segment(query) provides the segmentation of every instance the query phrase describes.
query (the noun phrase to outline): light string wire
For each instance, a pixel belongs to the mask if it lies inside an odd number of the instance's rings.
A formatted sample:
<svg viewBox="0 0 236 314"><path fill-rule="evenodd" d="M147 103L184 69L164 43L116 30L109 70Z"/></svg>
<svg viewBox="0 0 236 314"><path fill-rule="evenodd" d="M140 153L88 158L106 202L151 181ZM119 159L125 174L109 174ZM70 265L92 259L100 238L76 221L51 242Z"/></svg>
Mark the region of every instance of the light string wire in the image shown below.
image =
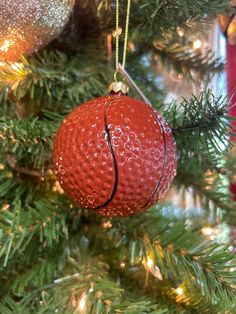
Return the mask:
<svg viewBox="0 0 236 314"><path fill-rule="evenodd" d="M118 68L119 60L119 39L122 32L122 30L120 27L120 5L119 0L116 0L116 29L114 35L115 33L116 43L116 70L114 76L115 81L117 81L117 74L119 71L119 66ZM123 60L122 65L124 69L126 63L127 51L128 42L129 32L130 14L131 4L131 0L127 0L127 10L126 17L125 34L124 41Z"/></svg>

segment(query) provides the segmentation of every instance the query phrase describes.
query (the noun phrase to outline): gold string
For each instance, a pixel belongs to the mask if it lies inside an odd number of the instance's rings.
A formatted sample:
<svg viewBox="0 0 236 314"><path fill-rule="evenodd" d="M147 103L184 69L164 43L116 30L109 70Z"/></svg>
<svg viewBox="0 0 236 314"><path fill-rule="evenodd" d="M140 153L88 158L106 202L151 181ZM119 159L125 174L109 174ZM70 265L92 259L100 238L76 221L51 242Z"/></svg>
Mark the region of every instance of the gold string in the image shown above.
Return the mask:
<svg viewBox="0 0 236 314"><path fill-rule="evenodd" d="M116 40L116 68L114 76L115 81L117 81L117 77L119 60L119 40L120 36L122 33L122 29L121 29L119 24L120 14L120 5L119 0L116 0L116 28L114 33L113 34ZM123 63L122 64L124 68L125 66L127 54L127 50L129 31L130 12L131 4L131 0L127 0L127 13L126 18L125 35L124 42L123 59Z"/></svg>
<svg viewBox="0 0 236 314"><path fill-rule="evenodd" d="M125 34L124 46L123 57L123 61L122 65L124 69L125 68L127 52L127 48L129 32L129 26L130 16L131 0L128 0L127 7L126 25Z"/></svg>
<svg viewBox="0 0 236 314"><path fill-rule="evenodd" d="M116 0L116 28L115 32L116 44L116 70L114 76L115 82L117 79L116 80L118 66L119 60L119 0Z"/></svg>

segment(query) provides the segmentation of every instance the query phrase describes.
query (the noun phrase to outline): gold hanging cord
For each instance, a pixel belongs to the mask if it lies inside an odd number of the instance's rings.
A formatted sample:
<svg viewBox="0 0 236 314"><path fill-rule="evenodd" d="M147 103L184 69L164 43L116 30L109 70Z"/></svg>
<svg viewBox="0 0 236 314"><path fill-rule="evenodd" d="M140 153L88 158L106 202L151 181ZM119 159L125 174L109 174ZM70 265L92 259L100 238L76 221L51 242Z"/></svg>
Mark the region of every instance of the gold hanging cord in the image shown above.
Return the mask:
<svg viewBox="0 0 236 314"><path fill-rule="evenodd" d="M119 55L119 39L122 33L122 29L119 24L120 16L120 5L119 0L116 0L116 28L114 33L113 34L116 40L116 70L114 76L115 81L116 81L117 71L118 73ZM127 0L127 6L126 21L125 30L124 45L123 56L123 60L122 65L124 69L125 67L127 54L127 50L129 33L130 12L131 6L131 0Z"/></svg>

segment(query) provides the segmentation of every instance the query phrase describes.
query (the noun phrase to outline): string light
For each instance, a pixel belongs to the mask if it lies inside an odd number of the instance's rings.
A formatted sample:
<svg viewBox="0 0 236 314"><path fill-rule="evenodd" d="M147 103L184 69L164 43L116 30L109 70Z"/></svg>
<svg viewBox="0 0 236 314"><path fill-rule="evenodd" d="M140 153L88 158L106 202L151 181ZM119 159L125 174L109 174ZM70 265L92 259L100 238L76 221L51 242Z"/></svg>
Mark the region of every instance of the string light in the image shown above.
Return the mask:
<svg viewBox="0 0 236 314"><path fill-rule="evenodd" d="M6 176L8 178L13 178L13 176L12 172L9 171Z"/></svg>
<svg viewBox="0 0 236 314"><path fill-rule="evenodd" d="M103 227L106 229L109 229L113 227L112 223L109 221L107 221L103 223Z"/></svg>
<svg viewBox="0 0 236 314"><path fill-rule="evenodd" d="M125 268L126 265L123 261L120 265L120 266L122 269Z"/></svg>
<svg viewBox="0 0 236 314"><path fill-rule="evenodd" d="M162 277L161 271L159 267L155 265L154 260L150 254L148 257L143 259L143 262L142 262L145 268L148 272L152 273L153 276L160 280L163 280L163 275Z"/></svg>
<svg viewBox="0 0 236 314"><path fill-rule="evenodd" d="M152 269L154 265L154 263L152 259L148 256L147 259L146 264L147 268Z"/></svg>
<svg viewBox="0 0 236 314"><path fill-rule="evenodd" d="M83 294L80 299L79 302L78 306L78 310L82 312L84 311L86 307L87 295L88 294L84 293Z"/></svg>
<svg viewBox="0 0 236 314"><path fill-rule="evenodd" d="M184 291L182 287L179 287L175 289L176 293L180 296L183 295Z"/></svg>
<svg viewBox="0 0 236 314"><path fill-rule="evenodd" d="M6 211L10 208L10 204L3 204L2 209L2 211Z"/></svg>
<svg viewBox="0 0 236 314"><path fill-rule="evenodd" d="M178 27L177 28L177 32L180 37L183 37L184 35L184 30L182 28Z"/></svg>
<svg viewBox="0 0 236 314"><path fill-rule="evenodd" d="M212 228L208 227L204 227L203 229L202 227L202 233L207 236L211 236L213 233L214 232Z"/></svg>
<svg viewBox="0 0 236 314"><path fill-rule="evenodd" d="M218 232L219 234L219 229L214 229L210 227L206 227L202 228L202 230L203 235L207 236L211 241L212 241L216 240L217 236Z"/></svg>
<svg viewBox="0 0 236 314"><path fill-rule="evenodd" d="M159 268L160 267L155 266L155 270L154 270L153 274L157 279L162 280L163 280L163 277Z"/></svg>
<svg viewBox="0 0 236 314"><path fill-rule="evenodd" d="M24 64L19 62L13 62L15 63L11 63L11 65L10 65L13 70L18 71L24 69Z"/></svg>
<svg viewBox="0 0 236 314"><path fill-rule="evenodd" d="M193 43L193 48L196 49L200 49L202 45L202 44L201 40L197 39L199 40L195 40Z"/></svg>
<svg viewBox="0 0 236 314"><path fill-rule="evenodd" d="M53 188L52 187L53 192L56 192L60 194L64 194L64 191L61 186L59 182L60 181L55 181Z"/></svg>

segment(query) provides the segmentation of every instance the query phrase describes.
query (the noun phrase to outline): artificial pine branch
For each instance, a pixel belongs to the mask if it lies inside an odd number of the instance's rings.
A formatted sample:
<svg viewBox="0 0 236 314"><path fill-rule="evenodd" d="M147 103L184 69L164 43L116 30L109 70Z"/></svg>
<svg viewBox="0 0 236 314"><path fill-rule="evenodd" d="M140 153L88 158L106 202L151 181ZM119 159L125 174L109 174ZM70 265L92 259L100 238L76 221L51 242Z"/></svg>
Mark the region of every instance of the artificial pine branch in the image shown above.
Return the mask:
<svg viewBox="0 0 236 314"><path fill-rule="evenodd" d="M199 200L205 210L212 208L224 210L232 219L235 215L235 206L227 187L227 176L231 168L227 169L222 160L226 151L230 149L228 137L230 130L230 122L232 118L228 117L227 111L228 105L228 100L223 96L216 97L209 90L201 93L198 97L193 96L190 100L184 100L180 105L174 104L164 113L172 126L173 132L176 140L179 158L176 182L179 187L183 186L187 189L192 188L195 196L199 196ZM211 174L209 179L209 170ZM212 181L210 185L209 180Z"/></svg>
<svg viewBox="0 0 236 314"><path fill-rule="evenodd" d="M154 43L151 48L158 57L158 61L160 61L166 70L173 71L177 73L182 74L185 79L190 79L194 81L199 81L205 77L224 71L224 64L220 58L216 58L214 52L208 51L203 52L195 51L192 47L184 46L176 41L174 44L163 43L162 41Z"/></svg>
<svg viewBox="0 0 236 314"><path fill-rule="evenodd" d="M15 119L11 120L0 118L0 132L1 136L0 141L0 146L3 154L4 152L10 166L16 170L24 166L25 169L32 167L33 168L41 170L51 164L50 160L53 137L58 127L58 123L53 124L53 122L41 121L36 118L32 118L24 120Z"/></svg>
<svg viewBox="0 0 236 314"><path fill-rule="evenodd" d="M125 220L107 220L93 215L72 206L57 184L50 171L43 172L44 177L31 176L35 170L40 172L49 166L52 141L57 127L64 115L77 105L105 93L107 84L111 80L113 72L104 52L106 36L114 29L114 1L102 0L94 2L77 0L80 17L87 13L91 20L77 21L72 36L62 36L48 47L51 52L45 52L28 60L22 59L23 65L1 64L0 83L0 114L0 137L1 159L5 166L0 164L0 264L6 267L1 269L0 278L4 284L0 288L0 313L35 313L42 314L55 312L68 313L79 310L79 301L85 292L90 296L86 300L87 310L93 313L159 314L166 313L232 313L235 303L235 273L228 270L236 265L234 255L228 252L227 247L207 242L198 232L186 227L184 221L163 215L154 210ZM228 1L212 0L197 1L183 0L139 1L133 0L131 38L135 44L131 53L130 72L135 74L146 92L154 101L157 88L150 61L153 50L161 57L164 64L181 71L189 77L192 69L205 74L210 70L214 72L222 70L222 63L210 55L203 56L187 52L177 44L162 43L167 33L175 33L178 26L189 30L193 22L206 23L228 7ZM181 107L173 106L168 111L167 118L173 127L179 154L179 167L176 182L179 186L193 187L202 198L202 203L207 207L213 200L215 207L229 211L233 209L227 193L222 194L221 177L222 164L218 162L228 145L229 120L226 116L227 102L205 92L199 97L184 102ZM203 175L209 169L217 173L213 188ZM144 293L138 284L148 273L150 278ZM182 297L176 295L176 289L180 284L183 289ZM152 257L153 265L147 268L147 257ZM120 7L124 18L125 6L123 1ZM112 225L109 231L102 224ZM73 32L73 20L68 29ZM124 260L125 267L117 271ZM77 37L79 27L83 24L83 28ZM159 96L158 107L163 107ZM73 45L65 49L73 39ZM192 181L186 181L190 176ZM56 47L58 52L52 51Z"/></svg>
<svg viewBox="0 0 236 314"><path fill-rule="evenodd" d="M191 166L189 164L186 170L183 165L178 168L178 175L175 182L178 188L183 187L187 191L191 191L194 198L198 201L198 205L202 207L205 211L210 212L214 211L215 215L219 209L224 216L225 221L232 225L235 223L235 217L236 213L235 208L235 203L229 191L229 178L228 173L220 174L218 169L211 171L213 165L207 163L209 171L204 173L196 169L196 164L192 161ZM225 172L226 170L224 167L223 169ZM231 170L228 168L227 172Z"/></svg>
<svg viewBox="0 0 236 314"><path fill-rule="evenodd" d="M61 237L67 238L67 227L65 219L66 208L69 208L69 202L60 194L62 191L55 183L55 179L49 177L42 177L43 181L37 178L33 179L20 178L16 173L15 177L7 168L0 171L0 206L1 210L0 223L1 230L0 237L0 262L2 266L6 266L9 260L14 258L25 251L30 242L35 241L41 246L45 245L51 247L60 240Z"/></svg>
<svg viewBox="0 0 236 314"><path fill-rule="evenodd" d="M151 256L155 265L160 269L163 278L169 279L170 271L178 282L181 275L182 282L185 278L191 282L194 278L207 299L214 304L217 300L229 305L235 302L235 291L233 287L234 281L234 275L229 270L231 263L234 264L234 254L228 253L226 247L213 244L209 245L208 241L200 238L198 234L194 234L192 231L185 228L184 223L173 224L169 219L161 216L157 211L153 210L141 216L134 217L124 224L122 222L116 233L115 228L110 231L114 236L119 244L117 248L126 247L129 251L135 244L136 248L127 255L132 256L133 263L145 259Z"/></svg>
<svg viewBox="0 0 236 314"><path fill-rule="evenodd" d="M229 118L227 113L228 101L226 98L221 96L217 97L212 94L210 90L202 92L198 97L194 96L188 100L185 99L180 105L174 104L164 113L172 128L176 141L180 159L180 163L186 166L190 158L194 160L198 166L201 165L202 160L206 160L206 154L207 158L213 160L218 159L224 155L225 151L229 149L230 147L228 136L230 129L230 124L231 118Z"/></svg>
<svg viewBox="0 0 236 314"><path fill-rule="evenodd" d="M84 297L85 302L84 307L88 313L92 312L100 314L105 313L117 313L117 311L129 314L142 313L145 311L148 313L167 313L167 309L157 304L153 304L148 300L133 301L118 284L118 283L111 278L109 274L109 266L100 259L95 257L91 258L84 258L80 256L79 252L75 252L73 259L71 256L68 260L66 274L62 277L57 279L41 288L31 292L28 296L24 298L18 303L18 307L23 311L27 311L33 307L35 313L46 313L50 311L58 309L59 313L70 313L73 311L78 311L81 307L80 300ZM10 309L13 305L8 296L3 299L2 309Z"/></svg>
<svg viewBox="0 0 236 314"><path fill-rule="evenodd" d="M214 19L219 14L230 10L228 0L208 0L200 1L182 0L178 1L170 0L160 0L162 1L151 0L147 1L143 0L139 1L135 0L133 6L131 17L131 29L133 26L132 39L139 41L148 42L151 44L154 40L163 38L168 31L176 31L176 27L182 27L193 22L197 21L200 23L208 23ZM106 25L107 15L113 13L104 5L102 9L104 20L102 20L102 25ZM121 5L123 20L125 19L126 7L122 2ZM111 2L109 1L101 1L99 2ZM109 27L111 27L109 23Z"/></svg>
<svg viewBox="0 0 236 314"><path fill-rule="evenodd" d="M42 56L37 56L28 60L22 59L22 63L19 71L19 66L11 66L7 64L2 66L2 70L0 74L0 89L9 86L13 90L16 101L26 102L30 106L37 109L37 107L44 108L49 108L55 110L71 110L71 108L101 94L106 93L107 85L109 81L108 77L112 77L112 73L103 54L97 49L96 59L92 53L94 53L94 47L87 47L86 53L79 53L71 58L62 53L52 51L43 53Z"/></svg>

